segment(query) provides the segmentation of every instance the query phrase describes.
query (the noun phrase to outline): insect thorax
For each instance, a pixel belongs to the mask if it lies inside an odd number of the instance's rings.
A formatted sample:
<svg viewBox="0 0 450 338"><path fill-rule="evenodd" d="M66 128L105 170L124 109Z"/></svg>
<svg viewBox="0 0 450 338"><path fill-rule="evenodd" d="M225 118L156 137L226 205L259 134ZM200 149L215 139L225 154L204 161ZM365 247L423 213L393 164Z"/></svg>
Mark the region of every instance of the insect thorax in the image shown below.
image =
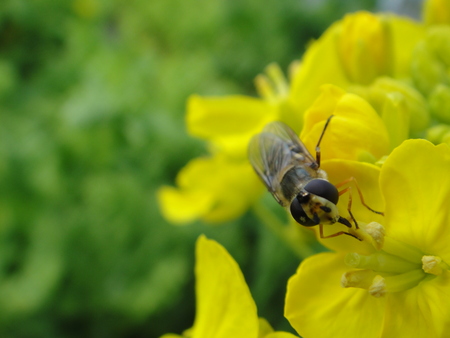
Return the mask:
<svg viewBox="0 0 450 338"><path fill-rule="evenodd" d="M287 200L291 201L300 191L307 182L314 178L317 178L318 171L312 169L307 167L296 166L288 170L283 177L280 183L281 191L283 195ZM319 171L324 172L319 169Z"/></svg>

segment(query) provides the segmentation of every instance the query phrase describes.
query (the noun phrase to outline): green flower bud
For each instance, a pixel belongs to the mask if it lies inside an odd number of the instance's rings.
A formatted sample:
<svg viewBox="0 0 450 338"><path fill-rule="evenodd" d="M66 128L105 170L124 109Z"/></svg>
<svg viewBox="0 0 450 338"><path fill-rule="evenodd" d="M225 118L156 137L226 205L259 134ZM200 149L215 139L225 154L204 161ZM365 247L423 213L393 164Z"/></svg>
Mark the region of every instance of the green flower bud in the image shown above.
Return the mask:
<svg viewBox="0 0 450 338"><path fill-rule="evenodd" d="M426 139L427 139L433 143L436 144L442 143L444 138L448 138L450 135L450 126L445 124L438 124L428 129L426 133Z"/></svg>
<svg viewBox="0 0 450 338"><path fill-rule="evenodd" d="M430 95L428 100L431 113L435 118L442 122L446 123L450 123L450 87L444 84L440 84L436 86L436 87Z"/></svg>
<svg viewBox="0 0 450 338"><path fill-rule="evenodd" d="M369 102L375 107L378 112L382 112L385 108L386 100L399 100L398 95L402 95L409 117L409 131L414 134L424 130L429 125L429 114L427 104L425 99L417 90L405 83L388 77L383 77L376 80L370 88L370 93ZM389 95L396 93L395 98ZM394 105L396 105L392 102L390 103ZM405 113L399 115L405 115Z"/></svg>
<svg viewBox="0 0 450 338"><path fill-rule="evenodd" d="M416 47L413 53L411 64L411 75L415 85L423 94L428 95L438 83L443 82L446 76L444 65L439 61L434 53L429 49L427 44L425 41L421 41Z"/></svg>
<svg viewBox="0 0 450 338"><path fill-rule="evenodd" d="M382 112L381 113L382 119L386 126L389 136L390 142L390 146L391 150L399 145L408 138L409 132L410 116L405 98L403 95L397 92L393 92L386 95Z"/></svg>
<svg viewBox="0 0 450 338"><path fill-rule="evenodd" d="M441 26L437 26L433 27L428 30L427 38L427 43L429 47L436 55L446 66L450 65L450 26L443 25Z"/></svg>
<svg viewBox="0 0 450 338"><path fill-rule="evenodd" d="M423 13L424 22L430 25L439 24L450 24L450 1L446 0L429 0L424 2Z"/></svg>
<svg viewBox="0 0 450 338"><path fill-rule="evenodd" d="M428 96L432 93L437 85L441 83L449 83L450 79L448 71L450 64L450 26L443 26L434 26L428 29L427 35L425 39L417 44L412 56L411 67L411 75L416 86L422 93Z"/></svg>

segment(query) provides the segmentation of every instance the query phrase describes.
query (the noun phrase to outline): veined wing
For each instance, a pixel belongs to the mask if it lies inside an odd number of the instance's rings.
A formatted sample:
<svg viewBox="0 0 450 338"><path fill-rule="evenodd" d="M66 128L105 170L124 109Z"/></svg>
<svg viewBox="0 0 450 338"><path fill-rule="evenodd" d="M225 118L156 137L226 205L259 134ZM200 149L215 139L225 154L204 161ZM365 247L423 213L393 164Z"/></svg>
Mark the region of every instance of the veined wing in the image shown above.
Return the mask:
<svg viewBox="0 0 450 338"><path fill-rule="evenodd" d="M283 206L287 206L298 193L302 187L309 179L317 177L317 172L318 166L315 160L311 155L292 129L281 122L272 122L265 127L262 133L254 136L251 140L249 146L249 160L255 170L277 201Z"/></svg>

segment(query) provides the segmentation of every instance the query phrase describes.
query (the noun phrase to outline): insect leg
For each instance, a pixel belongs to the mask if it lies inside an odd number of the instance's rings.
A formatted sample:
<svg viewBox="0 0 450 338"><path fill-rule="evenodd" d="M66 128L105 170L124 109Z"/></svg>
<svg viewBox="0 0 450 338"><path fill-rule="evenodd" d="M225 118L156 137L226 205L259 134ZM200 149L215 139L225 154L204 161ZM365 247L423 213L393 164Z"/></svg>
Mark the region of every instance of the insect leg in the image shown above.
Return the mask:
<svg viewBox="0 0 450 338"><path fill-rule="evenodd" d="M326 121L325 125L320 136L317 144L315 149L316 151L316 161L318 166L317 168L321 167L320 166L321 153L320 152L320 144L327 128L331 119L334 115L330 115Z"/></svg>
<svg viewBox="0 0 450 338"><path fill-rule="evenodd" d="M352 219L355 224L356 229L359 229L359 226L351 211L352 201L351 187L348 187L339 192L339 196L347 192L349 193L349 198L348 205L347 209Z"/></svg>
<svg viewBox="0 0 450 338"><path fill-rule="evenodd" d="M340 231L334 234L328 235L329 236L324 236L323 231L323 224L319 224L320 239L321 238L329 238L336 237L340 235L347 235L359 240L359 241L363 241L361 239L354 235L350 233L344 231Z"/></svg>
<svg viewBox="0 0 450 338"><path fill-rule="evenodd" d="M354 183L357 190L362 204L369 210L377 214L384 216L384 213L379 211L377 211L369 207L365 202L361 191L355 178L353 177L351 177L341 182L340 183L335 185L337 189L338 188L339 188L345 184L352 182ZM341 195L347 191L349 189L346 188L339 193L339 195Z"/></svg>

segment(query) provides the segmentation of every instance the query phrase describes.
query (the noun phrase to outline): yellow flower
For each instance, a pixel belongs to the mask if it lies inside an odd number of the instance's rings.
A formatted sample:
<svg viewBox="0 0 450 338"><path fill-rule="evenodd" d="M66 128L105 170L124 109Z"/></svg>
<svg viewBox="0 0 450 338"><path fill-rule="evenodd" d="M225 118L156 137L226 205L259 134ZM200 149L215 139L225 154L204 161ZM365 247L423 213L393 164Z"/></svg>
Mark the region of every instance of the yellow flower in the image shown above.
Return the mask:
<svg viewBox="0 0 450 338"><path fill-rule="evenodd" d="M268 66L264 74L256 77L256 86L261 98L253 98L239 95L224 97L202 97L194 94L188 101L186 119L187 129L191 135L207 140L212 159L194 161L178 175L178 188L163 187L158 194L163 214L170 222L184 223L199 219L215 222L220 222L239 217L259 196L262 186L256 182L256 175L252 174L247 159L247 148L250 138L261 130L268 122L279 120L286 123L297 132L303 130L301 138L313 154L320 133L325 119L332 114L336 115L322 145L323 159L338 158L358 160L374 163L407 138L411 137L410 132L421 133L428 125L429 120L427 104L420 94L404 83L397 82L386 75L402 78L408 74L410 57L414 45L423 35L423 27L409 20L397 17L359 12L348 16L331 26L317 42L305 53L302 63L295 72L291 88L279 67L273 64ZM320 89L325 83L339 86L344 90L325 86L321 95ZM320 94L319 99L309 108ZM356 93L361 97L349 93Z"/></svg>
<svg viewBox="0 0 450 338"><path fill-rule="evenodd" d="M258 319L256 306L243 276L236 262L222 246L213 240L208 240L204 235L197 240L196 251L196 265L195 269L196 281L196 301L197 307L195 321L193 327L185 332L183 336L193 338L296 338L292 334L285 332L275 332L264 319ZM182 336L173 334L166 334L160 338L174 338Z"/></svg>
<svg viewBox="0 0 450 338"><path fill-rule="evenodd" d="M356 95L347 93L335 86L327 85L322 87L322 93L310 108L305 112L304 121L304 127L300 136L301 139L310 151L314 150L328 116L334 115L326 132L321 144L321 153L324 160L334 158L374 162L383 156L389 154L389 135L381 118L368 102Z"/></svg>
<svg viewBox="0 0 450 338"><path fill-rule="evenodd" d="M360 244L373 249L363 252L355 245L354 252L342 251L335 253L324 253L310 257L301 264L296 274L289 281L286 300L285 315L298 333L305 337L447 337L450 329L450 247L448 243L450 236L448 200L450 195L450 148L446 145L434 146L426 140L408 140L392 152L381 169L380 178L381 196L385 203L385 217L381 220L377 218L376 223L362 224L363 230L357 230L373 239ZM364 210L360 213L356 218L368 220ZM370 194L380 194L375 190Z"/></svg>
<svg viewBox="0 0 450 338"><path fill-rule="evenodd" d="M177 188L166 186L161 187L158 192L158 199L162 213L166 219L175 224L183 224L199 219L209 222L221 222L239 217L244 213L259 195L262 190L262 186L247 161L233 161L219 153L211 157L197 158L190 161L177 175Z"/></svg>
<svg viewBox="0 0 450 338"><path fill-rule="evenodd" d="M310 46L304 55L301 63L292 80L291 92L289 96L292 106L301 113L307 109L319 94L320 88L323 84L334 84L346 90L352 89L355 85L368 85L378 77L383 76L390 76L401 79L408 76L411 54L414 47L424 34L424 27L408 19L389 15L377 15L364 12L359 12L347 15L343 20L331 25L320 38Z"/></svg>
<svg viewBox="0 0 450 338"><path fill-rule="evenodd" d="M424 2L424 6L423 15L425 23L430 24L450 24L450 0L428 0Z"/></svg>

